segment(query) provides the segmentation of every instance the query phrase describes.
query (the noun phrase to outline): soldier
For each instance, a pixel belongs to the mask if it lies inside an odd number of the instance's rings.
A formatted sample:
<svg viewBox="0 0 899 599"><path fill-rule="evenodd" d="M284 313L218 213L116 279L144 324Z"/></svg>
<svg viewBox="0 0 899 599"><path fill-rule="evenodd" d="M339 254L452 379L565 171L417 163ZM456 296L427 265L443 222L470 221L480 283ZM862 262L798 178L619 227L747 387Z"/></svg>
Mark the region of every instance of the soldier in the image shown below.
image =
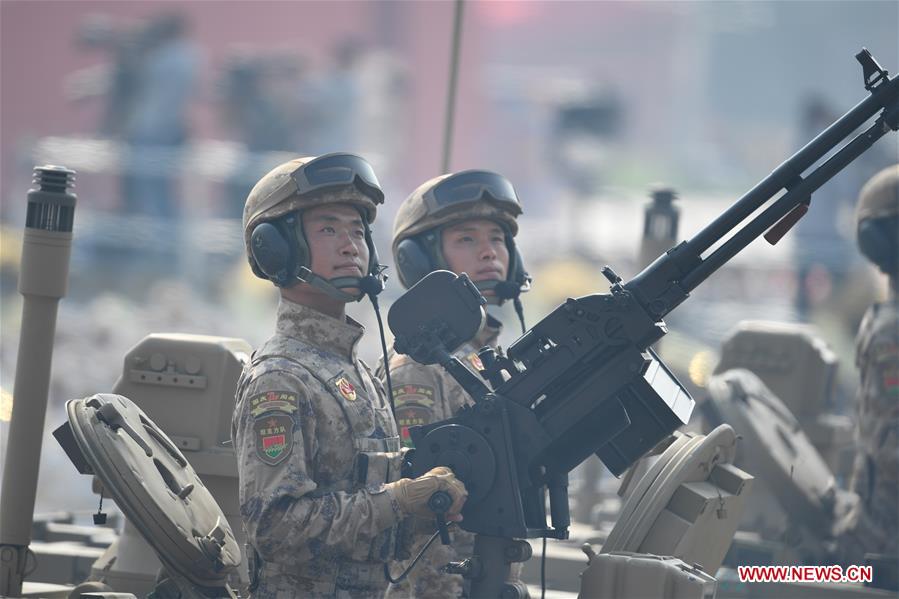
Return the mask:
<svg viewBox="0 0 899 599"><path fill-rule="evenodd" d="M470 170L431 179L417 188L401 205L396 216L392 248L401 284L408 288L430 272L441 269L467 273L490 304L498 304L507 299L514 299L520 315L518 295L529 287L530 278L525 271L514 241L518 228L516 219L522 212L517 196L510 182L500 175L488 171ZM397 421L405 445L411 444L408 431L409 426L427 424L452 417L461 407L472 401L457 382L438 365L424 366L403 355L392 354L389 361ZM463 591L462 576L442 573L439 568L449 562L463 559L473 554L474 534L456 530L453 536L453 545L432 545L425 557L411 572L406 583L391 586L388 595L392 597L459 597ZM454 354L475 371L483 368L475 351L485 346L495 347L502 325L497 319L488 315L486 326Z"/></svg>
<svg viewBox="0 0 899 599"><path fill-rule="evenodd" d="M400 479L400 441L383 389L355 353L364 328L345 314L345 304L377 291L380 271L369 228L384 195L368 162L350 154L331 154L320 157L296 159L276 167L258 182L247 197L243 219L248 258L254 273L281 288L276 331L254 354L239 380L231 433L238 460L240 508L247 534L253 595L257 597L382 597L387 587L383 566L392 556L396 524L407 515L433 516L425 504L435 490L448 491L454 501L447 516L457 521L467 492L448 468L436 468L416 480Z"/></svg>
<svg viewBox="0 0 899 599"><path fill-rule="evenodd" d="M858 450L852 477L851 489L859 495L859 502L838 526L842 552L848 562L859 564L865 552L891 556L894 563L899 552L899 444L899 299L896 294L899 281L899 165L894 165L875 175L861 190L857 212L857 237L860 251L888 277L890 295L885 302L872 305L865 315L858 334L856 362L861 376L857 410L856 438Z"/></svg>

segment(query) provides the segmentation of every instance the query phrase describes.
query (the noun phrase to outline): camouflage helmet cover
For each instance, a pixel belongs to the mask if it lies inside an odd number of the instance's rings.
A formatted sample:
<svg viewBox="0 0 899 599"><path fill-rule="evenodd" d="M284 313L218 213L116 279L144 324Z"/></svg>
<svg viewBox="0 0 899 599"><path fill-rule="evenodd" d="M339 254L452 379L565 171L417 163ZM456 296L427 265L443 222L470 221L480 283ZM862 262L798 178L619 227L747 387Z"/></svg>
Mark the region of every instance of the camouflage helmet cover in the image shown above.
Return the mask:
<svg viewBox="0 0 899 599"><path fill-rule="evenodd" d="M315 159L315 157L303 157L286 162L274 168L259 180L248 195L243 212L243 226L246 251L252 265L250 246L251 235L255 226L263 222L270 221L290 212L332 203L345 203L358 207L369 225L375 220L377 210L375 201L352 185L299 194L296 183L292 176L296 169Z"/></svg>
<svg viewBox="0 0 899 599"><path fill-rule="evenodd" d="M866 183L860 193L857 207L856 218L858 223L870 219L888 218L899 215L899 163L886 168L879 172Z"/></svg>
<svg viewBox="0 0 899 599"><path fill-rule="evenodd" d="M521 209L513 210L506 205L491 201L490 195L485 195L476 201L460 203L436 210L430 208L424 197L427 192L452 174L444 174L427 181L414 190L399 207L394 222L392 248L395 256L399 244L404 240L428 230L469 219L485 219L497 221L506 226L513 237L518 233L518 225L516 219L521 213Z"/></svg>

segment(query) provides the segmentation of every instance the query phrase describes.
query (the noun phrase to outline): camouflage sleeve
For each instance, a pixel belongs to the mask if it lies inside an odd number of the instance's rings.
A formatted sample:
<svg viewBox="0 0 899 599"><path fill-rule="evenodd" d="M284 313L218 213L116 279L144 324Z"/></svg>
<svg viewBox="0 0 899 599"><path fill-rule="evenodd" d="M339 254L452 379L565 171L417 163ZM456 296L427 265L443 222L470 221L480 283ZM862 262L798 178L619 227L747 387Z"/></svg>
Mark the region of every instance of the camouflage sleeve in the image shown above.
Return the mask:
<svg viewBox="0 0 899 599"><path fill-rule="evenodd" d="M882 310L867 313L861 327L857 361L860 371L860 385L858 397L858 440L868 453L874 453L886 435L882 432L885 426L892 426L899 418L899 320L894 311Z"/></svg>
<svg viewBox="0 0 899 599"><path fill-rule="evenodd" d="M869 350L861 370L860 420L865 434L862 440L875 464L879 477L892 483L896 481L899 462L899 320L895 312L886 313L875 324Z"/></svg>
<svg viewBox="0 0 899 599"><path fill-rule="evenodd" d="M412 426L428 424L452 417L444 400L442 379L437 371L441 367L422 365L405 356L393 355L390 361L395 416L403 445L408 447L412 446L408 428Z"/></svg>
<svg viewBox="0 0 899 599"><path fill-rule="evenodd" d="M883 415L896 416L899 405L899 321L895 318L885 318L877 327L872 336L870 347L866 362L862 369L862 383L867 393L878 398L879 405L873 406Z"/></svg>
<svg viewBox="0 0 899 599"><path fill-rule="evenodd" d="M235 446L238 463L240 508L249 541L265 561L288 564L306 561L325 552L347 555L357 546L370 543L379 533L396 524L403 515L390 492L372 488L351 492L331 492L318 494L313 461L321 449L317 444L315 411L311 402L314 398L305 384L295 375L283 370L263 374L248 385L236 408L234 420Z"/></svg>

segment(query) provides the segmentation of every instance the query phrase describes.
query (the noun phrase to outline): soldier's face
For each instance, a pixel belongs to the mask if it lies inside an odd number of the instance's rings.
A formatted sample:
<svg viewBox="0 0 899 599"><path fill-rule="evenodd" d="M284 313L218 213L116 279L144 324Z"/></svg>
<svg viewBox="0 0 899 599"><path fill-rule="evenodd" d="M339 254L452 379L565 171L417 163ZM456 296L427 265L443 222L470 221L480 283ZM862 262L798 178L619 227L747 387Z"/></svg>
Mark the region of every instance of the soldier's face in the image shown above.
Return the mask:
<svg viewBox="0 0 899 599"><path fill-rule="evenodd" d="M502 228L493 221L485 219L471 219L443 229L441 242L443 255L450 269L457 274L467 273L473 281L505 280L509 264L509 255ZM492 289L485 294L493 294Z"/></svg>
<svg viewBox="0 0 899 599"><path fill-rule="evenodd" d="M326 279L332 279L338 277L362 277L366 275L369 258L369 252L365 237L365 229L359 210L347 204L329 204L308 209L302 215L303 228L309 247L311 256L311 271ZM354 289L349 288L345 290L353 294Z"/></svg>

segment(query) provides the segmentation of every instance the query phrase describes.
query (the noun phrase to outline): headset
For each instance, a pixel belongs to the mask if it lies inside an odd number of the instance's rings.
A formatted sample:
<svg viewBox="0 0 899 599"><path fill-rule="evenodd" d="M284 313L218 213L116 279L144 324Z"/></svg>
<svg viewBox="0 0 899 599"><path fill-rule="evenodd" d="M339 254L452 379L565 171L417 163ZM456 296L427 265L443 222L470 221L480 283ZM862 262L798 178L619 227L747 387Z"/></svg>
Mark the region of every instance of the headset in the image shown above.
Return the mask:
<svg viewBox="0 0 899 599"><path fill-rule="evenodd" d="M886 274L895 277L899 271L899 214L890 217L865 219L859 222L857 230L857 241L860 251Z"/></svg>

